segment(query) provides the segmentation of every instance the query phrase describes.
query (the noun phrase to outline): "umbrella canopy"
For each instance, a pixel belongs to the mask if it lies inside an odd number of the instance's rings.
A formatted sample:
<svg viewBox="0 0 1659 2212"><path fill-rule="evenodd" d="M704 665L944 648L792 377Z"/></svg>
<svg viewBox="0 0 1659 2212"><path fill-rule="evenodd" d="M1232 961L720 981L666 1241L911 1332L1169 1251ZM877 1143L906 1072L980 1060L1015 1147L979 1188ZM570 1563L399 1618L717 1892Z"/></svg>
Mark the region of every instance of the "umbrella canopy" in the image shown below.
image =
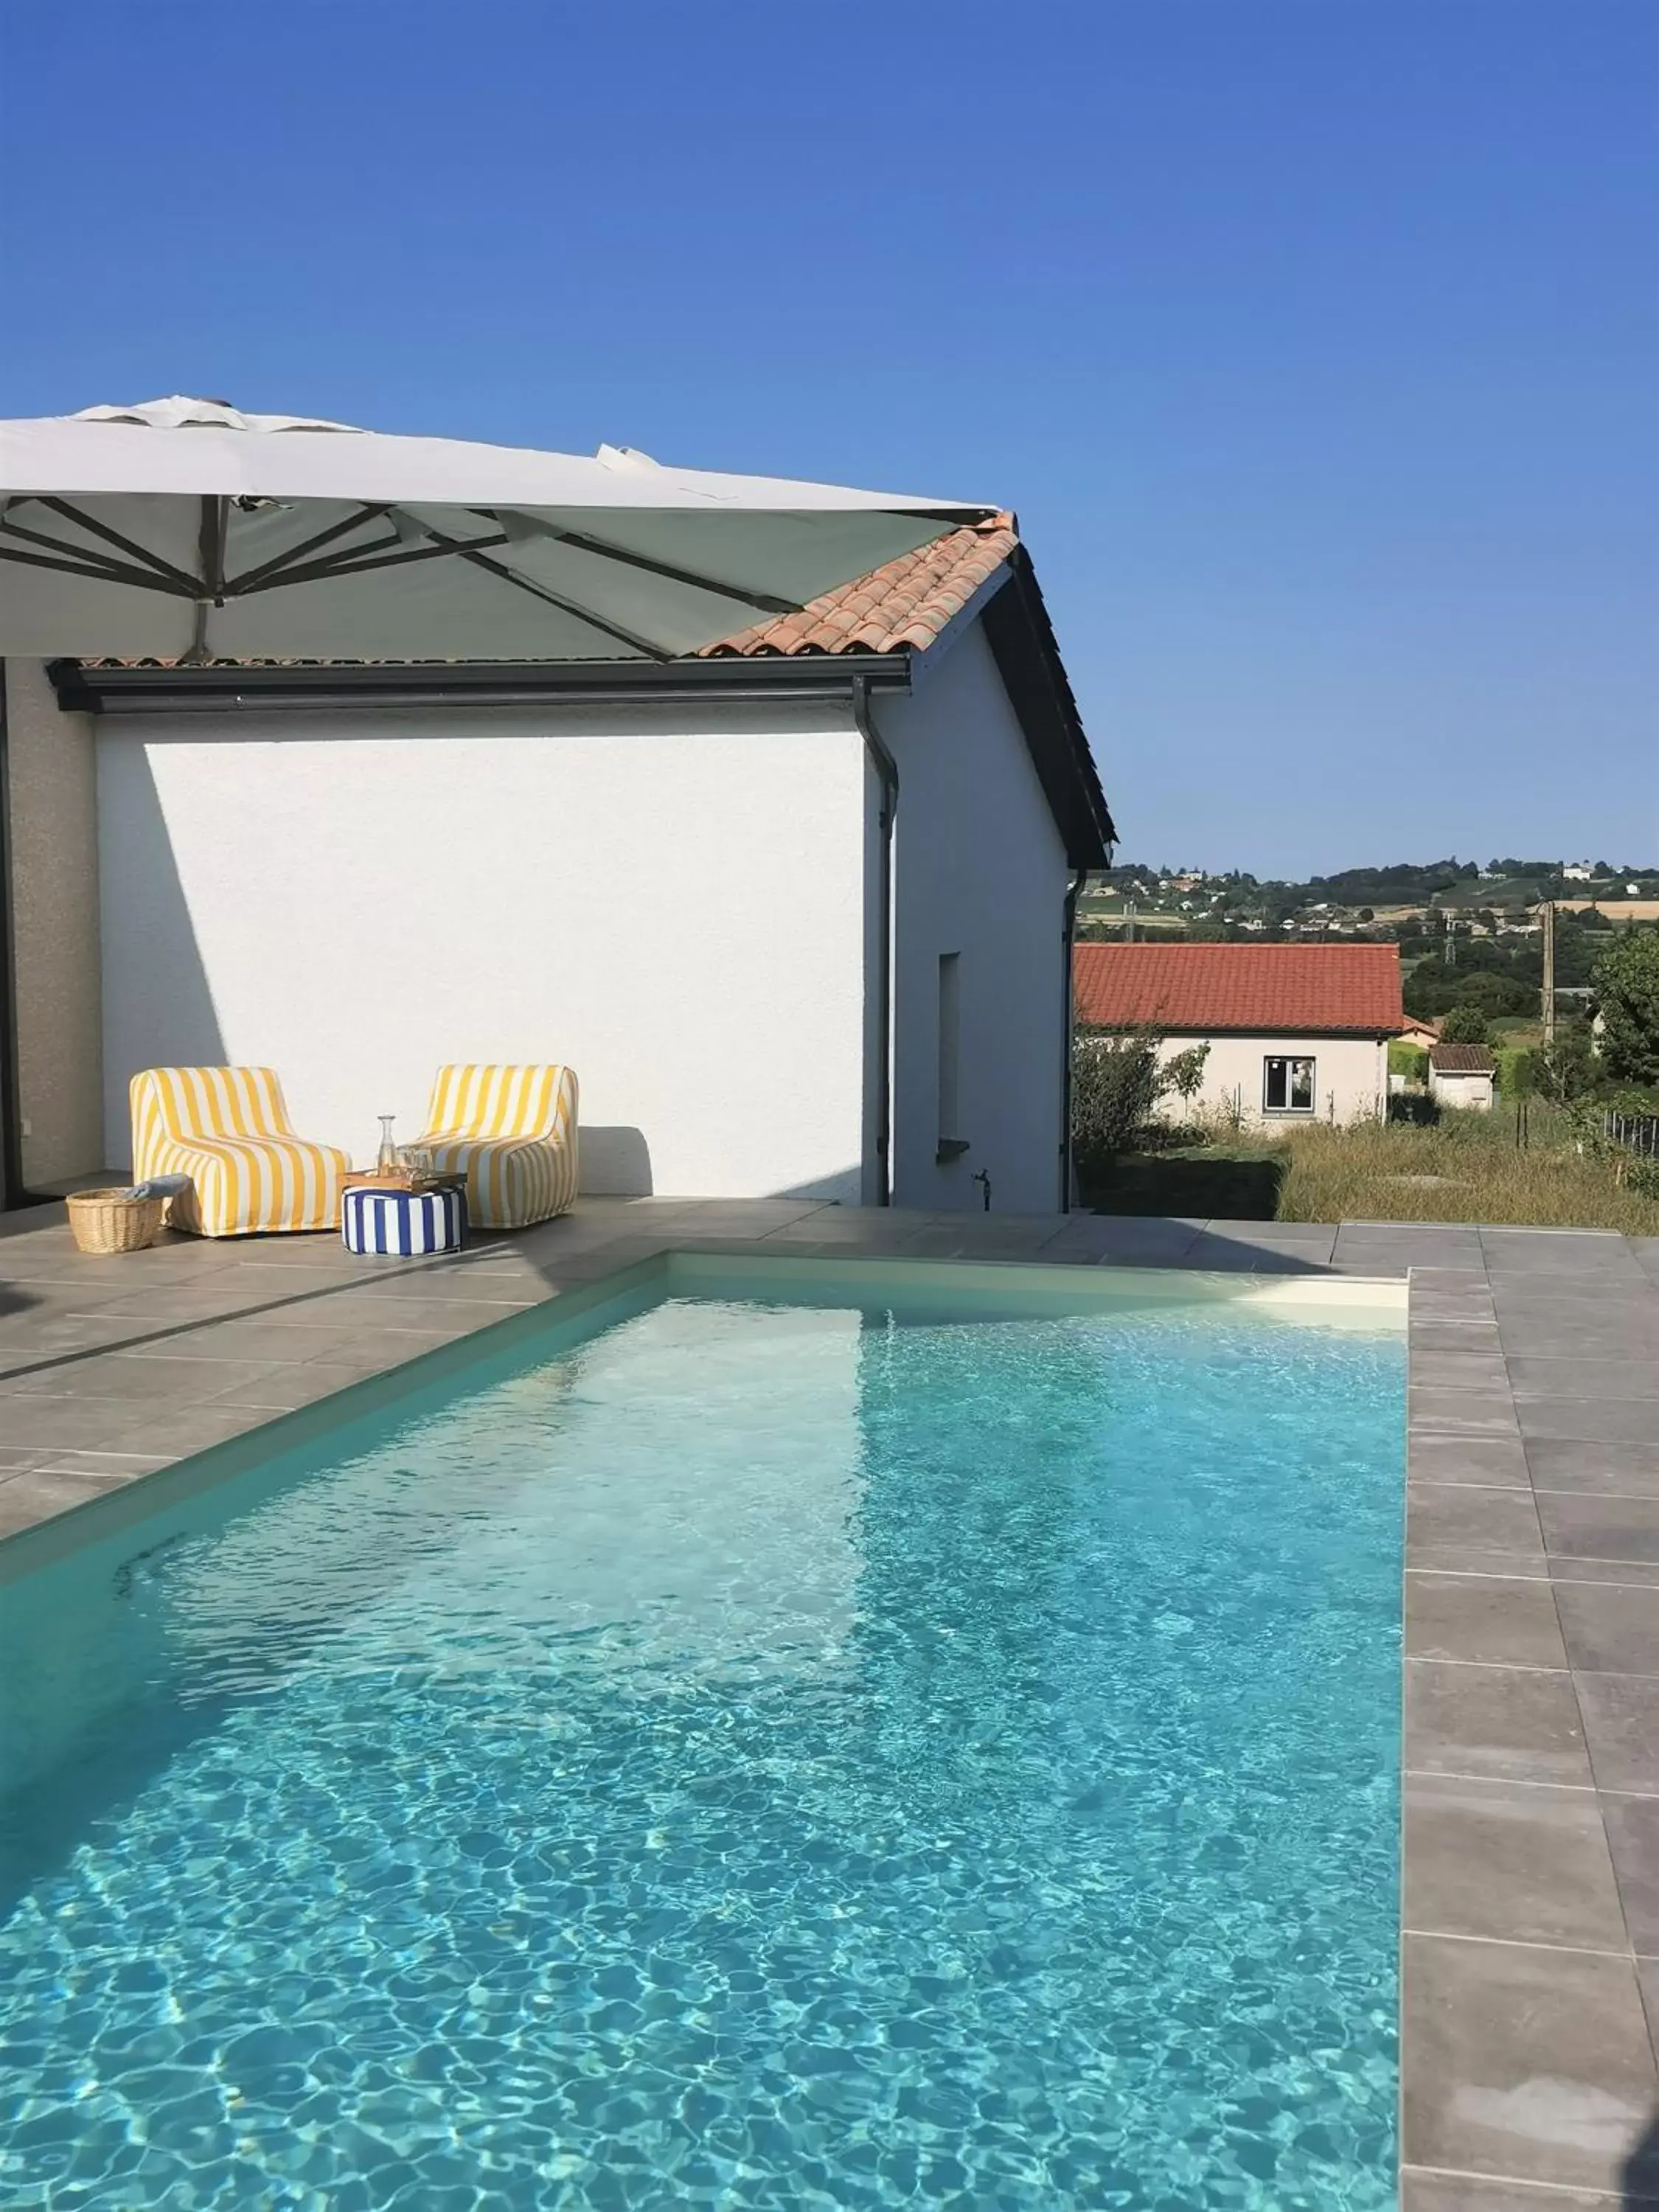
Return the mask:
<svg viewBox="0 0 1659 2212"><path fill-rule="evenodd" d="M243 414L220 402L176 398L35 420L0 421L0 654L243 659L672 659L808 601L951 530L996 512L993 507L660 466L641 453L603 447L592 459L440 439L380 434L316 419Z"/></svg>

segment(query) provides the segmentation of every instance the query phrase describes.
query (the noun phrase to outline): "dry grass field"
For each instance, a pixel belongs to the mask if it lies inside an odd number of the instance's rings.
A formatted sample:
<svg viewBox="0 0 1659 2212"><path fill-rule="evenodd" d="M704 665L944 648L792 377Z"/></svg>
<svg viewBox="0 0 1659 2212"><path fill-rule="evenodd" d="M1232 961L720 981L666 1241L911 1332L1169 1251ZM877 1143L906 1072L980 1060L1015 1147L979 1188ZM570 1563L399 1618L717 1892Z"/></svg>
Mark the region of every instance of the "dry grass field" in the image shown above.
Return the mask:
<svg viewBox="0 0 1659 2212"><path fill-rule="evenodd" d="M1567 1116L1534 1101L1526 1148L1516 1144L1514 1109L1503 1106L1491 1115L1449 1114L1435 1127L1400 1124L1342 1128L1316 1123L1290 1130L1265 1131L1124 1155L1085 1187L1085 1203L1107 1212L1328 1223L1378 1220L1603 1228L1639 1236L1659 1236L1659 1197L1644 1195L1620 1181L1619 1159L1580 1151Z"/></svg>
<svg viewBox="0 0 1659 2212"><path fill-rule="evenodd" d="M1442 1221L1611 1229L1638 1236L1659 1235L1659 1199L1643 1196L1620 1184L1612 1162L1578 1152L1565 1137L1540 1142L1537 1131L1526 1150L1514 1143L1512 1121L1501 1111L1493 1116L1446 1116L1437 1127L1391 1125L1347 1130L1317 1125L1293 1131L1281 1141L1285 1170L1279 1191L1278 1218L1322 1223L1354 1220Z"/></svg>

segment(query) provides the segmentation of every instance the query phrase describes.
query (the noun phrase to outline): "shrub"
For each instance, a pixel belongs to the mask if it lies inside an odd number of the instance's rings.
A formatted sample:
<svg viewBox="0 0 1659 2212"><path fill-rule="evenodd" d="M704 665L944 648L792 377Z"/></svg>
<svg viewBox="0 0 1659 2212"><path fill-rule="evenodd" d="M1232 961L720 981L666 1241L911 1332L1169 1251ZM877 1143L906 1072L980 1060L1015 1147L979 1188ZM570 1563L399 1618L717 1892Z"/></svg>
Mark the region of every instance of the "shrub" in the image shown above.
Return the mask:
<svg viewBox="0 0 1659 2212"><path fill-rule="evenodd" d="M1403 1077L1408 1084L1421 1085L1426 1081L1428 1057L1426 1048L1400 1039L1390 1040L1388 1048L1388 1073Z"/></svg>
<svg viewBox="0 0 1659 2212"><path fill-rule="evenodd" d="M1215 1141L1212 1127L1206 1118L1178 1121L1155 1119L1142 1125L1135 1133L1133 1142L1137 1154L1155 1154L1206 1148Z"/></svg>
<svg viewBox="0 0 1659 2212"><path fill-rule="evenodd" d="M1497 1049L1494 1055L1497 1063L1498 1091L1505 1098L1517 1098L1533 1094L1538 1088L1538 1071L1534 1054L1528 1048L1512 1047Z"/></svg>
<svg viewBox="0 0 1659 2212"><path fill-rule="evenodd" d="M1605 1111L1633 1118L1659 1117L1659 1088L1624 1085L1607 1091L1601 1101Z"/></svg>
<svg viewBox="0 0 1659 2212"><path fill-rule="evenodd" d="M1150 1115L1156 1098L1158 1040L1139 1031L1118 1035L1080 1031L1074 1039L1073 1058L1072 1126L1074 1152L1079 1176L1096 1174L1132 1145L1137 1129Z"/></svg>
<svg viewBox="0 0 1659 2212"><path fill-rule="evenodd" d="M1249 1118L1240 1092L1236 1090L1220 1099L1207 1101L1192 1109L1186 1127L1196 1133L1195 1140L1208 1145L1225 1146L1233 1143L1243 1133Z"/></svg>
<svg viewBox="0 0 1659 2212"><path fill-rule="evenodd" d="M1441 1109L1438 1101L1424 1091L1392 1094L1388 1102L1387 1121L1431 1127L1437 1124L1441 1117Z"/></svg>
<svg viewBox="0 0 1659 2212"><path fill-rule="evenodd" d="M1565 1024L1558 1029L1554 1042L1541 1048L1534 1060L1538 1089L1542 1095L1565 1104L1583 1097L1595 1088L1597 1073L1590 1031L1587 1025Z"/></svg>
<svg viewBox="0 0 1659 2212"><path fill-rule="evenodd" d="M1160 1064L1161 1036L1143 1029L1115 1034L1079 1030L1073 1040L1072 1127L1074 1152L1080 1176L1097 1172L1133 1146L1139 1129L1150 1120L1159 1100L1174 1093L1189 1103L1200 1085L1208 1044L1192 1046Z"/></svg>
<svg viewBox="0 0 1659 2212"><path fill-rule="evenodd" d="M1465 1003L1451 1007L1444 1016L1441 1030L1442 1041L1449 1044L1483 1046L1489 1042L1489 1016L1480 1006Z"/></svg>

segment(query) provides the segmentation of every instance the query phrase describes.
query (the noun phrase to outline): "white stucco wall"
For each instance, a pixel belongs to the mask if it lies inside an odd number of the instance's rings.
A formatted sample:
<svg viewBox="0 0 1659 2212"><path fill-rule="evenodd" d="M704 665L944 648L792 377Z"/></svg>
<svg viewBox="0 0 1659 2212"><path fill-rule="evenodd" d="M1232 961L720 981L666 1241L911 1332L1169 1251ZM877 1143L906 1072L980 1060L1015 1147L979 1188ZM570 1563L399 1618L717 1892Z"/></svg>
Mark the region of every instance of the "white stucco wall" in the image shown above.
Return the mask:
<svg viewBox="0 0 1659 2212"><path fill-rule="evenodd" d="M434 1068L443 1060L568 1060L580 1080L584 1188L694 1195L860 1194L864 1115L865 843L869 785L862 741L841 708L776 705L436 711L104 718L97 740L102 881L106 1136L112 1164L130 1158L126 1083L144 1065L233 1060L275 1065L300 1132L370 1154L385 1110L406 1141L421 1129Z"/></svg>
<svg viewBox="0 0 1659 2212"><path fill-rule="evenodd" d="M1236 1034L1212 1036L1200 1090L1191 1104L1225 1110L1237 1103L1247 1122L1318 1120L1347 1123L1382 1113L1388 1095L1387 1041L1365 1038ZM1316 1061L1314 1114L1264 1114L1264 1061L1268 1056L1312 1057ZM1161 1056L1167 1059L1202 1040L1185 1035L1167 1039ZM1191 1109L1186 1103L1172 1096L1159 1109L1165 1116L1177 1118Z"/></svg>
<svg viewBox="0 0 1659 2212"><path fill-rule="evenodd" d="M983 632L972 623L939 648L936 665L924 660L910 696L877 702L877 725L897 762L901 781L896 836L894 1195L897 1205L945 1209L981 1206L976 1170L990 1175L994 1212L1052 1212L1058 1209L1065 1020L1064 905L1068 874L1063 847ZM959 955L959 1128L941 1132L939 1124L939 958ZM934 1163L941 1134L967 1139L969 1152L946 1166Z"/></svg>
<svg viewBox="0 0 1659 2212"><path fill-rule="evenodd" d="M26 1187L39 1189L105 1166L100 1069L99 893L94 740L89 716L61 712L40 662L13 659L3 663L9 761L9 798L13 866L11 921L14 934L21 1160Z"/></svg>
<svg viewBox="0 0 1659 2212"><path fill-rule="evenodd" d="M1489 1073L1447 1073L1431 1069L1428 1085L1430 1095L1445 1108L1490 1110L1494 1103L1495 1091L1494 1077Z"/></svg>

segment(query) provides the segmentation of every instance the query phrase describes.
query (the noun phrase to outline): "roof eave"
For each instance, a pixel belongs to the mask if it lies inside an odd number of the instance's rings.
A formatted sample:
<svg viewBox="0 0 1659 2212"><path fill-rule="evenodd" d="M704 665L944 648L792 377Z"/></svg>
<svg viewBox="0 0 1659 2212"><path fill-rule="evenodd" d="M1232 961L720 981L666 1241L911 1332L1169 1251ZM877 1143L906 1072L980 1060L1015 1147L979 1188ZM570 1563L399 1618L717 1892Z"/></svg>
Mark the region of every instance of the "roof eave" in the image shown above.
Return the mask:
<svg viewBox="0 0 1659 2212"><path fill-rule="evenodd" d="M1040 781L1073 869L1091 870L1108 866L1116 833L1032 563L1023 544L1016 544L1007 559L1007 581L985 604L980 619L1011 702L1024 732Z"/></svg>
<svg viewBox="0 0 1659 2212"><path fill-rule="evenodd" d="M1335 1026L1293 1022L1288 1024L1170 1021L1152 1014L1139 1017L1126 1016L1110 1022L1099 1021L1080 1008L1078 1018L1083 1026L1110 1032L1149 1028L1167 1037L1208 1036L1326 1038L1334 1041L1385 1041L1399 1034L1393 1022Z"/></svg>

